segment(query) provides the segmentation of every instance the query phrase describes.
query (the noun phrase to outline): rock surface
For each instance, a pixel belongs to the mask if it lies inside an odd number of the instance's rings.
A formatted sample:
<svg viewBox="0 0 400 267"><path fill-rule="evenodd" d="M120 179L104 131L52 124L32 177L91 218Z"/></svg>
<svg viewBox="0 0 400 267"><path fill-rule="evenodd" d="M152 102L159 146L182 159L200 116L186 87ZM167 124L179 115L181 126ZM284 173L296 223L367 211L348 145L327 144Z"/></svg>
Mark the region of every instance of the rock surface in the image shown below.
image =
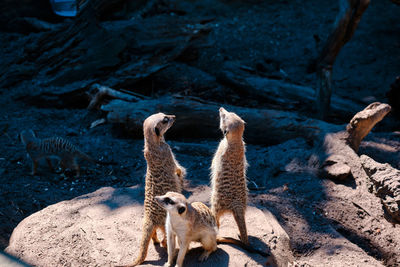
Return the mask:
<svg viewBox="0 0 400 267"><path fill-rule="evenodd" d="M388 164L382 164L375 161L366 155L362 155L360 158L364 169L366 172L372 183L373 190L376 195L381 198L381 201L386 211L392 218L398 222L400 222L400 171L392 167Z"/></svg>
<svg viewBox="0 0 400 267"><path fill-rule="evenodd" d="M135 187L115 189L111 187L106 187L86 195L52 205L24 219L15 229L11 237L7 252L35 266L112 266L131 263L137 255L140 240L143 209L143 190L139 187ZM269 259L256 254L250 254L236 247L225 245L219 245L219 249L204 263L200 264L197 259L202 250L193 244L185 260L185 265L190 266L265 266L267 262L278 262L279 266L286 266L294 259L290 249L289 238L286 233L271 213L262 211L254 207L249 207L246 215L247 225L251 243L258 248L267 250L270 246L274 257ZM144 265L161 265L166 262L167 256L165 249L151 244ZM237 237L238 231L232 216L224 216L221 221L221 236Z"/></svg>

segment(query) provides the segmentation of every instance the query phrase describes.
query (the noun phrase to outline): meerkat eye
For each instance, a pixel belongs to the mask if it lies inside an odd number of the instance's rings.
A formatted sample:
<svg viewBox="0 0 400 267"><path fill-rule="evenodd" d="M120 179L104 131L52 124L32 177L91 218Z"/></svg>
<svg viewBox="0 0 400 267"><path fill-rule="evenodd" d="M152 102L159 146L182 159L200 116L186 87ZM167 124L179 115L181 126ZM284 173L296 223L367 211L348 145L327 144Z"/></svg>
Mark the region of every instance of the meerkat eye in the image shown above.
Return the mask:
<svg viewBox="0 0 400 267"><path fill-rule="evenodd" d="M169 119L168 117L164 117L164 119L162 121L163 124L168 123Z"/></svg>
<svg viewBox="0 0 400 267"><path fill-rule="evenodd" d="M185 212L186 208L182 206L178 208L178 213L181 214L184 212Z"/></svg>
<svg viewBox="0 0 400 267"><path fill-rule="evenodd" d="M174 201L167 197L167 198L164 199L164 202L167 204L173 205L176 203Z"/></svg>

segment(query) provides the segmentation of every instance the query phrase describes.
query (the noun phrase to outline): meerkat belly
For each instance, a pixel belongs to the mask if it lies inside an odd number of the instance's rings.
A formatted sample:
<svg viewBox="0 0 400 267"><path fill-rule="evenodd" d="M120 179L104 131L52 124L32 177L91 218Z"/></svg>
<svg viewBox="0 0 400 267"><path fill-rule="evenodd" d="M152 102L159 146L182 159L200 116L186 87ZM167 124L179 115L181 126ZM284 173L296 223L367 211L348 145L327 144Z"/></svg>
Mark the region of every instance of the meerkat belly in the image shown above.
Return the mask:
<svg viewBox="0 0 400 267"><path fill-rule="evenodd" d="M156 166L150 169L150 176L146 177L145 202L144 204L145 208L145 212L151 214L150 218L153 220L154 224L159 225L164 225L165 221L166 213L164 209L156 202L155 197L158 196L163 195L169 191L178 192L180 189L173 169L169 168L167 163L162 165Z"/></svg>
<svg viewBox="0 0 400 267"><path fill-rule="evenodd" d="M241 205L246 204L247 196L246 181L244 173L244 167L241 163L231 162L224 162L222 165L221 172L217 175L215 183L215 187L214 198L217 205L221 209L231 209L236 205L240 204Z"/></svg>

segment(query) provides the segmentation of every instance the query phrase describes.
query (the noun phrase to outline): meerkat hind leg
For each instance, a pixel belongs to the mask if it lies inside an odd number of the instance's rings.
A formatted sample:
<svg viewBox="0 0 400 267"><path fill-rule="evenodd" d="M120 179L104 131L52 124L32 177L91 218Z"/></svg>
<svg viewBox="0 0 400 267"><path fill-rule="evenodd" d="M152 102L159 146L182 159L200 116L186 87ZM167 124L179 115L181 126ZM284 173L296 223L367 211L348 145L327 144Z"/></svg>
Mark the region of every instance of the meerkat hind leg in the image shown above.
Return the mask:
<svg viewBox="0 0 400 267"><path fill-rule="evenodd" d="M51 159L52 158L46 157L46 161L52 173L53 172L54 174L55 170L52 164Z"/></svg>
<svg viewBox="0 0 400 267"><path fill-rule="evenodd" d="M142 237L140 245L140 249L139 254L137 258L131 266L135 266L143 263L147 255L148 245L149 247L150 240L153 236L156 229L152 223L151 223L148 222L143 224ZM147 221L149 221L148 218Z"/></svg>
<svg viewBox="0 0 400 267"><path fill-rule="evenodd" d="M200 256L198 260L201 262L206 261L209 256L212 253L217 250L216 236L208 235L204 237L203 237L201 241L204 251Z"/></svg>
<svg viewBox="0 0 400 267"><path fill-rule="evenodd" d="M167 236L165 226L161 226L163 227L160 227L161 233L162 231L163 238L161 242L162 247L167 248Z"/></svg>
<svg viewBox="0 0 400 267"><path fill-rule="evenodd" d="M246 226L245 218L245 214L244 210L240 208L237 208L232 211L235 220L239 229L240 235L240 240L247 245L249 244L248 239L247 231Z"/></svg>
<svg viewBox="0 0 400 267"><path fill-rule="evenodd" d="M76 177L79 177L80 175L80 167L76 159L74 159L76 158L72 159L72 167L75 171L76 173Z"/></svg>
<svg viewBox="0 0 400 267"><path fill-rule="evenodd" d="M38 161L36 160L32 160L32 168L31 175L35 175L37 173Z"/></svg>
<svg viewBox="0 0 400 267"><path fill-rule="evenodd" d="M160 242L157 235L157 229L156 229L153 234L152 237L151 236L154 245L159 245L160 243Z"/></svg>

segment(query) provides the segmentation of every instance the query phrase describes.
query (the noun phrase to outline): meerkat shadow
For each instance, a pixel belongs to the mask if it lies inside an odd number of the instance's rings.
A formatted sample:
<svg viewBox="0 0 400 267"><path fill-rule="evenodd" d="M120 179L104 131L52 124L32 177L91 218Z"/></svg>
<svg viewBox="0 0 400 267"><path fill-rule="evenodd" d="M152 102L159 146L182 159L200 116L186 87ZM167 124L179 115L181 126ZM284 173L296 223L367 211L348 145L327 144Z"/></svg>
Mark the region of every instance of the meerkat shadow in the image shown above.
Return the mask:
<svg viewBox="0 0 400 267"><path fill-rule="evenodd" d="M186 255L184 262L184 266L219 266L217 267L226 266L244 266L249 263L254 262L251 264L264 266L269 258L270 257L265 257L257 253L253 253L249 252L238 246L230 244L219 244L218 249L209 256L208 259L201 263L198 259L204 250L202 247L198 247L190 249ZM250 245L255 248L270 254L270 250L268 246L260 239L253 236L249 236Z"/></svg>
<svg viewBox="0 0 400 267"><path fill-rule="evenodd" d="M142 263L156 266L162 266L166 263L168 258L168 254L166 248L163 247L159 244L154 244L154 248L157 253L159 257L159 259L157 260L149 260L151 261L146 260Z"/></svg>
<svg viewBox="0 0 400 267"><path fill-rule="evenodd" d="M209 256L207 260L201 262L198 260L201 254L203 253L204 249L201 247L197 247L189 250L186 255L185 258L183 266L218 266L220 267L225 266L229 266L230 260L230 255L223 249L219 248Z"/></svg>

